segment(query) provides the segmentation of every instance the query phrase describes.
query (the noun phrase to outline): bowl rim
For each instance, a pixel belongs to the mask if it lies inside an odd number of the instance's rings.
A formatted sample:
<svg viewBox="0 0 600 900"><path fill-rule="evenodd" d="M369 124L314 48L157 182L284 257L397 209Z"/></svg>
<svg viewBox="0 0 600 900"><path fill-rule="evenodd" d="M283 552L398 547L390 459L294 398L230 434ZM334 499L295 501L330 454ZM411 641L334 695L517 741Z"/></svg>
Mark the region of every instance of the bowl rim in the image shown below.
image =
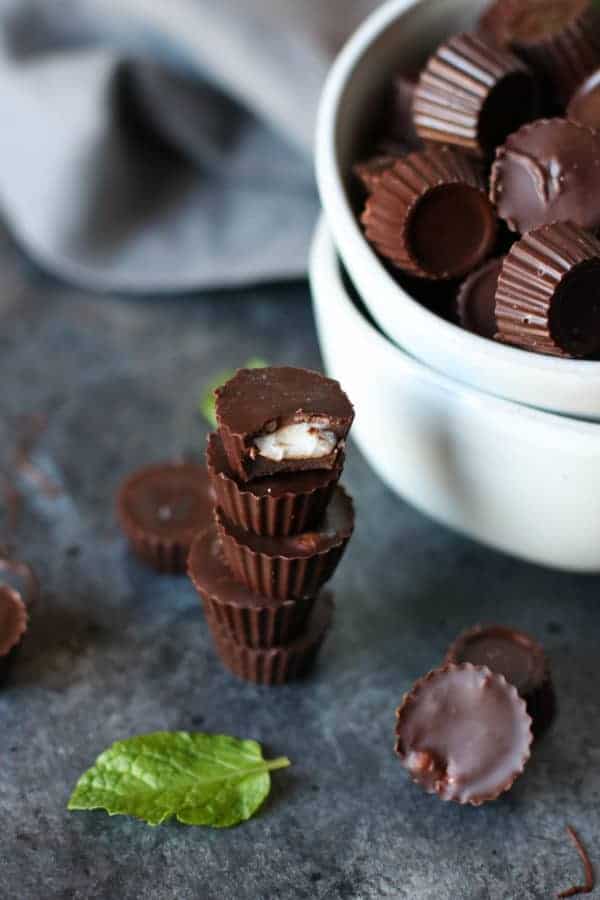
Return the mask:
<svg viewBox="0 0 600 900"><path fill-rule="evenodd" d="M387 359L397 373L401 372L443 392L458 395L473 408L485 405L486 413L520 420L523 425L531 424L546 431L553 443L567 441L571 452L580 452L587 456L590 451L590 441L600 442L600 424L538 409L486 393L435 370L410 355L382 333L357 309L342 280L340 260L330 226L325 217L321 215L315 231L310 252L309 273L314 306L319 307L317 293L324 294L323 288L315 289L316 284L327 284L328 302L357 329L361 331L375 359ZM578 445L573 443L574 434L587 441Z"/></svg>
<svg viewBox="0 0 600 900"><path fill-rule="evenodd" d="M350 80L354 72L367 62L373 44L388 28L404 15L420 5L423 0L389 0L369 15L350 37L337 56L326 79L318 108L315 141L315 166L318 191L336 244L342 251L342 255L350 255L364 266L369 266L380 282L385 281L387 288L396 292L402 304L410 306L412 316L421 322L423 329L437 328L440 339L458 356L468 354L471 360L489 364L491 353L498 365L520 369L543 377L549 373L581 378L582 383L592 375L600 377L600 362L596 360L563 359L526 351L484 338L459 327L427 309L394 280L365 238L349 201L338 162L336 147L340 109Z"/></svg>

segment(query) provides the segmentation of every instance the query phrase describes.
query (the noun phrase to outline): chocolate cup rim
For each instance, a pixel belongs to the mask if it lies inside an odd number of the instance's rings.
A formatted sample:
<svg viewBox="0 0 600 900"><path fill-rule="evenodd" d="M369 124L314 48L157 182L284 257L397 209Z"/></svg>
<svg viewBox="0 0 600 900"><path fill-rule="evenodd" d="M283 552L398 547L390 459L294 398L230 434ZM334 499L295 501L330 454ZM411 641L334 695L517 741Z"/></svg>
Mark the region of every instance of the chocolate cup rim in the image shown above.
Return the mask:
<svg viewBox="0 0 600 900"><path fill-rule="evenodd" d="M206 466L210 479L219 479L234 486L235 490L241 495L250 497L257 502L269 499L276 501L283 500L288 498L307 497L328 486L336 479L340 479L345 462L345 456L344 447L340 450L336 464L331 469L323 469L307 470L313 473L321 472L330 476L323 485L318 485L306 491L287 491L274 495L258 495L246 487L252 485L252 480L240 484L233 474L230 475L224 472L216 470L214 461L211 457L211 438L219 432L212 432L207 436L206 457ZM262 476L268 478L277 476Z"/></svg>
<svg viewBox="0 0 600 900"><path fill-rule="evenodd" d="M125 495L131 485L143 480L150 475L169 469L179 469L188 468L203 469L207 474L207 467L203 463L187 462L172 462L156 463L141 467L128 475L119 486L116 499L116 510L118 519L122 529L127 537L134 542L142 541L152 544L153 549L161 545L171 548L178 546L186 546L192 542L198 530L203 530L191 527L177 535L159 535L138 522L130 513L125 504Z"/></svg>
<svg viewBox="0 0 600 900"><path fill-rule="evenodd" d="M351 518L351 524L347 532L338 533L338 539L325 549L318 551L313 554L295 555L271 554L252 549L247 543L238 540L236 536L229 531L223 523L226 519L219 508L214 509L216 527L221 541L225 539L232 541L240 548L255 558L262 557L271 560L293 561L300 560L310 560L327 555L349 541L353 533L355 524L355 510L353 498L342 485L337 484L335 489L342 492L350 506ZM292 535L282 540L297 538L301 535Z"/></svg>
<svg viewBox="0 0 600 900"><path fill-rule="evenodd" d="M404 710L410 703L414 702L420 691L426 684L445 672L466 669L481 672L506 685L509 693L513 693L528 722L529 740L522 757L520 767L515 770L498 790L486 795L468 800L459 800L443 797L436 791L432 792L441 800L445 802L455 802L462 806L469 805L477 807L493 801L511 789L517 779L524 771L528 761L531 757L531 750L534 739L532 728L533 721L527 710L526 703L513 685L509 683L502 674L493 672L486 666L475 666L470 663L455 664L449 663L432 670L417 680L409 691L405 693L400 704L396 710L396 740L394 749L402 763L402 758L398 748L400 736L398 730L401 717ZM422 788L421 783L411 777L411 780Z"/></svg>
<svg viewBox="0 0 600 900"><path fill-rule="evenodd" d="M466 646L471 639L476 638L486 633L496 634L509 638L516 635L534 651L536 665L535 674L537 681L529 680L519 693L522 697L533 691L540 689L546 679L550 677L550 670L548 658L541 643L527 633L515 628L493 623L488 625L484 624L478 624L460 633L448 648L442 665L452 664L461 665L458 655L461 649Z"/></svg>
<svg viewBox="0 0 600 900"><path fill-rule="evenodd" d="M238 609L251 609L259 612L263 610L273 610L282 607L287 607L291 608L297 604L297 600L310 599L315 595L307 594L299 598L289 598L281 600L253 592L250 588L246 588L249 593L265 601L263 605L249 606L242 603L225 602L213 591L207 590L199 585L198 578L192 567L191 562L195 544L201 542L211 531L216 539L218 535L216 523L212 523L195 537L188 558L187 573L196 591L202 598L207 597L220 606L225 607L229 606ZM232 573L231 578L235 580Z"/></svg>

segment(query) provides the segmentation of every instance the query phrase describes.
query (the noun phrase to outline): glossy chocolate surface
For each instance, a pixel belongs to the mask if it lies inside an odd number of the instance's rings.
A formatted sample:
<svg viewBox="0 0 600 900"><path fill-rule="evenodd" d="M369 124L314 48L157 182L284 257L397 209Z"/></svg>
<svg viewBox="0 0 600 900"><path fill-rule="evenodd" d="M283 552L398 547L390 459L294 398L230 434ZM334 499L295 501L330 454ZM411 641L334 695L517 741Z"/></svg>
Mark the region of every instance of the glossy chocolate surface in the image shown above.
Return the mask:
<svg viewBox="0 0 600 900"><path fill-rule="evenodd" d="M488 668L466 665L448 666L430 673L418 682L404 700L397 714L397 753L413 779L429 793L437 793L442 799L478 805L493 799L510 788L523 769L529 757L532 738L531 722L524 703L513 686L502 676L491 672Z"/></svg>
<svg viewBox="0 0 600 900"><path fill-rule="evenodd" d="M491 199L496 204L499 214L513 231L524 233L544 225L559 222L570 222L590 230L600 227L600 136L584 126L562 119L539 120L524 127L509 137L505 144L498 149L491 176Z"/></svg>

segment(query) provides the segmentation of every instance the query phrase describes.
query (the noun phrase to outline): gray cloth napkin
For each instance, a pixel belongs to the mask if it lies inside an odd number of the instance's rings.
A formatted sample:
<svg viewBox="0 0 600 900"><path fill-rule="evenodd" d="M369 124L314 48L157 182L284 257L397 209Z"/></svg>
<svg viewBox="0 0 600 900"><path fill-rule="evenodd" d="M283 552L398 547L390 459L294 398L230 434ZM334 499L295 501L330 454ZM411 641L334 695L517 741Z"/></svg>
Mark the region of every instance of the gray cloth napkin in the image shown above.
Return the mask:
<svg viewBox="0 0 600 900"><path fill-rule="evenodd" d="M318 207L312 171L311 149L318 97L328 66L344 37L375 4L374 0L35 0L0 0L0 110L3 118L0 145L0 208L9 228L37 261L60 276L98 290L178 291L300 276L305 272L307 250Z"/></svg>

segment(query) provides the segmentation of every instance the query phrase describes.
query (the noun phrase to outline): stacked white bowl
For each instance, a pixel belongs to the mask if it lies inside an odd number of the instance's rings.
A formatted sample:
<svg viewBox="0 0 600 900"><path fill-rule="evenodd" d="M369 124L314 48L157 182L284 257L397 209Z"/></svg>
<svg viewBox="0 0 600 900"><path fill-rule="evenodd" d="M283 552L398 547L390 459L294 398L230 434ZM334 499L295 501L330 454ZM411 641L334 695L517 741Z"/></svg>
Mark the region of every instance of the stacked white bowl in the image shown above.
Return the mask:
<svg viewBox="0 0 600 900"><path fill-rule="evenodd" d="M342 383L357 407L354 435L366 458L393 490L438 520L492 546L534 562L572 571L600 572L600 362L567 360L529 353L481 338L440 318L409 296L388 272L365 239L349 199L352 166L373 112L394 72L412 69L449 35L471 28L487 0L389 0L362 25L339 55L325 87L319 115L316 152L318 181L324 213L315 237L311 263L311 281L318 331L326 367ZM342 262L362 301L358 302L342 278Z"/></svg>

